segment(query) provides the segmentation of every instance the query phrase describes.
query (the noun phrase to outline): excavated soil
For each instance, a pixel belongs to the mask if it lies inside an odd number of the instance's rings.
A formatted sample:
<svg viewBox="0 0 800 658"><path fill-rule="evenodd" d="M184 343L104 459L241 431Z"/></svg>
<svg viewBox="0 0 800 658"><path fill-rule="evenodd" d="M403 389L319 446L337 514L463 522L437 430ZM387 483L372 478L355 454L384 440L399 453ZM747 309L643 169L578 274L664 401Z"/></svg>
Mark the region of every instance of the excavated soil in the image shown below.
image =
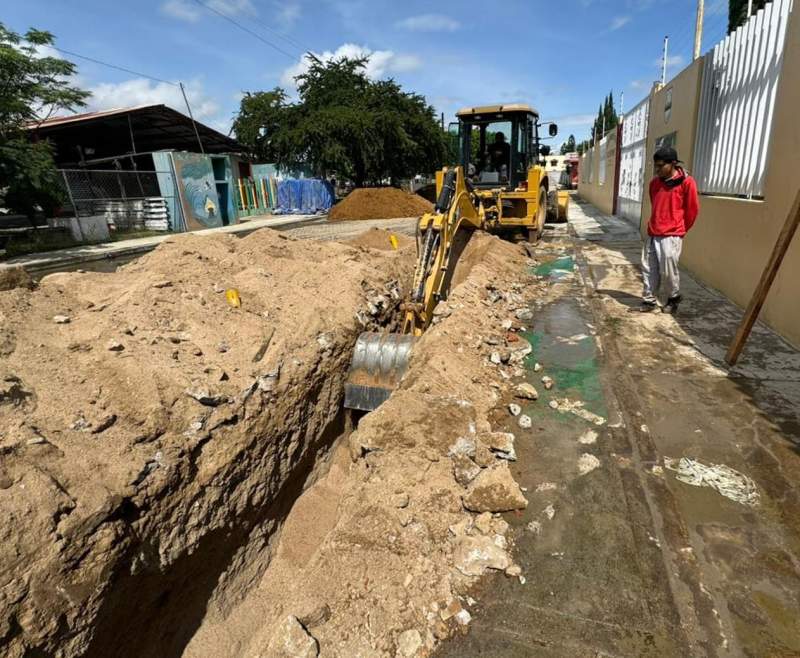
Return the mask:
<svg viewBox="0 0 800 658"><path fill-rule="evenodd" d="M523 294L529 282L524 274L526 260L519 248L483 234L475 234L465 249L453 280L458 282L447 301L438 305L436 322L415 346L410 368L399 389L379 409L362 417L356 430L334 456L330 472L299 499L286 522L277 551L261 579L239 605L226 609L212 608L184 654L189 657L278 656L426 656L449 635L467 630L472 603L467 591L487 569L506 570L510 577L520 573L511 559L507 525L498 512L522 508L527 504L506 465L516 437L494 431L492 420L509 394L512 379L532 347L515 332L523 328L513 313L528 306ZM530 440L531 430L519 429L517 440ZM496 365L490 358L498 349L503 356Z"/></svg>
<svg viewBox="0 0 800 658"><path fill-rule="evenodd" d="M184 236L169 240L151 254L113 274L62 274L46 277L35 291L22 288L0 293L0 456L0 646L4 655L211 657L428 656L439 642L469 627L473 602L467 591L489 569L518 577L502 513L528 504L506 465L514 457L514 435L496 432L493 425L531 347L520 335L519 310L528 309L526 259L521 248L484 234L474 234L461 255L448 300L438 305L434 324L416 345L402 386L377 411L364 415L342 413L343 386L355 338L360 330L396 330L413 267L414 246L386 247L387 236L373 231L348 244L295 241L265 229L243 239ZM226 288L239 289L241 308L226 302ZM519 429L516 440L528 440L531 430Z"/></svg>
<svg viewBox="0 0 800 658"><path fill-rule="evenodd" d="M362 329L391 327L413 265L413 248L383 253L335 243L296 241L266 229L244 238L183 236L168 240L154 252L112 274L74 273L46 276L35 291L20 287L0 293L0 616L0 653L4 656L179 656L211 605L222 610L257 581L268 564L278 527L303 489L320 474L325 455L348 428L342 409L343 383L355 339ZM225 300L228 287L238 289L242 306L236 309Z"/></svg>
<svg viewBox="0 0 800 658"><path fill-rule="evenodd" d="M354 190L345 198L333 207L328 215L328 221L384 219L419 216L433 209L433 204L419 196L393 187L381 188L359 188Z"/></svg>
<svg viewBox="0 0 800 658"><path fill-rule="evenodd" d="M399 249L407 248L414 244L414 239L400 233L377 228L373 228L350 240L345 242L353 246L387 251L395 249L391 239L393 235Z"/></svg>

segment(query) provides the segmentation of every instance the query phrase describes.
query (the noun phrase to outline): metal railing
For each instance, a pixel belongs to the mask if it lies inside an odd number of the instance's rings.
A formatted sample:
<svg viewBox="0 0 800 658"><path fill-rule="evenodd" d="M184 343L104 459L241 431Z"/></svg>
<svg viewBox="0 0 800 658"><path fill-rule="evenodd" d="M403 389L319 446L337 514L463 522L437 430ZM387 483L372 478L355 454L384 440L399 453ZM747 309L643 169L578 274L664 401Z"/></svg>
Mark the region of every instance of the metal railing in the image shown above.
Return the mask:
<svg viewBox="0 0 800 658"><path fill-rule="evenodd" d="M64 183L66 194L77 217L103 216L113 230L150 230L167 231L174 227L174 212L177 195L173 174L167 171L132 171L76 169L61 169L60 173Z"/></svg>

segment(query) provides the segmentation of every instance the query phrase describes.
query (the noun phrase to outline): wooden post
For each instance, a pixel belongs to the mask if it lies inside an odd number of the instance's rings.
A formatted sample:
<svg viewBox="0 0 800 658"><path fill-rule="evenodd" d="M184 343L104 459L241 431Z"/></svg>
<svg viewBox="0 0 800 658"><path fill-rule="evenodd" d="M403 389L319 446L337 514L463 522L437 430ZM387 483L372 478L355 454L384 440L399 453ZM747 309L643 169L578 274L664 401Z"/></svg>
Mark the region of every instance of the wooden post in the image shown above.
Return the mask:
<svg viewBox="0 0 800 658"><path fill-rule="evenodd" d="M732 366L736 363L761 309L798 226L800 222L800 189L796 197L785 223L778 237L769 260L763 272L758 285L747 308L743 319L731 344L726 355L726 362Z"/></svg>

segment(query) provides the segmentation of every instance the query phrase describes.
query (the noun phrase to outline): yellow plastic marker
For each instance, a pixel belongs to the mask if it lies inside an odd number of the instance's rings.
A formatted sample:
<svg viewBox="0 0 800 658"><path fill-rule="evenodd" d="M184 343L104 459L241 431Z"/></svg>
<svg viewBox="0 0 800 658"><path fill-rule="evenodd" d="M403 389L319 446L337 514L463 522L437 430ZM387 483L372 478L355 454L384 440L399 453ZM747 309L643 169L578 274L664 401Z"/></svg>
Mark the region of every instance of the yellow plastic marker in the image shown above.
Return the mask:
<svg viewBox="0 0 800 658"><path fill-rule="evenodd" d="M394 234L390 234L389 239L392 246L394 250L398 250L399 243L397 238Z"/></svg>
<svg viewBox="0 0 800 658"><path fill-rule="evenodd" d="M225 293L226 299L229 305L235 308L241 307L241 300L240 295L238 289L227 289Z"/></svg>

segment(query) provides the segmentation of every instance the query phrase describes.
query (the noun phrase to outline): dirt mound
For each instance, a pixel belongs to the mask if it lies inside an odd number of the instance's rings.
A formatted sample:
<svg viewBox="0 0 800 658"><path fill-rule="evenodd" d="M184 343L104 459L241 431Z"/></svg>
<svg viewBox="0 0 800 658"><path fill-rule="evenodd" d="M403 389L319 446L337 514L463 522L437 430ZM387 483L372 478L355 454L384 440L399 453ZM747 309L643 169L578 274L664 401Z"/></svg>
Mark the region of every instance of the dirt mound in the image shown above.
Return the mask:
<svg viewBox="0 0 800 658"><path fill-rule="evenodd" d="M522 294L530 280L525 274L525 259L519 248L484 234L474 234L463 254L459 275L462 282L436 310L436 322L416 344L407 376L392 397L375 411L366 415L335 457L330 473L301 496L287 522L272 563L246 600L233 608L212 610L186 650L184 658L256 656L280 641L288 620L299 618L325 657L427 656L448 635L465 631L475 611L475 580L489 570L520 574L510 555L509 524L494 511L523 508L527 503L504 462L513 455L513 436L493 431L509 414L502 403L531 345L516 333L506 346L504 322L519 326L513 312L528 305ZM492 350L509 350L508 365L495 365L489 358ZM532 430L516 430L518 442L532 440ZM474 515L465 507L493 510Z"/></svg>
<svg viewBox="0 0 800 658"><path fill-rule="evenodd" d="M353 190L348 196L332 208L328 216L328 221L384 219L419 216L433 209L433 205L420 196L391 187L381 188L361 188Z"/></svg>
<svg viewBox="0 0 800 658"><path fill-rule="evenodd" d="M363 656L428 655L438 642L470 624L475 580L489 569L519 575L510 553L509 524L496 513L528 504L504 460L514 458L514 436L496 431L509 416L503 405L530 345L516 333L515 312L530 305L522 295L530 281L520 247L477 233L465 247L454 280L461 282L435 310L434 324L418 342L401 389L353 430L354 417L342 413L343 387L355 339L361 330L397 330L399 306L411 279L413 248L381 251L332 242L296 241L266 229L244 238L179 236L114 274L74 273L46 276L35 291L20 288L0 293L0 418L0 637L6 655L232 657L287 655ZM239 290L241 308L227 302L230 288ZM519 430L519 441L531 439L530 431Z"/></svg>
<svg viewBox="0 0 800 658"><path fill-rule="evenodd" d="M242 595L265 567L277 532L296 497L322 472L325 455L347 428L341 411L344 379L355 340L362 328L391 325L411 272L411 253L363 251L343 244L295 241L265 228L245 238L182 236L169 239L150 254L112 274L65 273L46 276L35 291L19 288L0 293L0 602L0 642L6 655L178 656L210 605L224 608ZM242 306L236 309L225 300L229 288L238 289Z"/></svg>
<svg viewBox="0 0 800 658"><path fill-rule="evenodd" d="M396 238L398 250L414 244L414 239L398 232L394 232L383 229L373 228L346 242L347 244L358 247L362 247L386 251L394 250L391 240L391 235Z"/></svg>
<svg viewBox="0 0 800 658"><path fill-rule="evenodd" d="M26 288L31 289L35 287L32 279L24 269L20 267L0 267L0 291L7 291L16 288Z"/></svg>

